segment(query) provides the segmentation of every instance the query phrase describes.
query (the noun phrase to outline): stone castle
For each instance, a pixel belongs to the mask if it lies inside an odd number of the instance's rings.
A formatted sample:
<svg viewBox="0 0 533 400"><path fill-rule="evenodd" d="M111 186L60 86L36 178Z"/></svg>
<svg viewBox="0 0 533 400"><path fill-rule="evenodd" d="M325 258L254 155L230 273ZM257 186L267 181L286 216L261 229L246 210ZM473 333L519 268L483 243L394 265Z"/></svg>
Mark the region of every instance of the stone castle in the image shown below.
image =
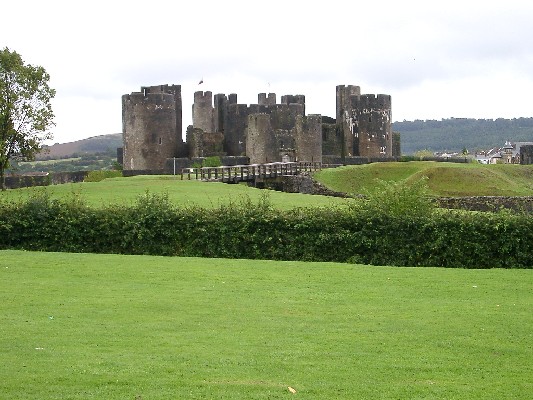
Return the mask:
<svg viewBox="0 0 533 400"><path fill-rule="evenodd" d="M305 95L283 95L279 104L274 93L259 93L257 104L238 104L237 94L214 94L208 90L195 92L192 110L193 124L187 128L185 143L182 137L182 101L180 84L141 87L141 91L122 96L123 141L123 163L124 171L144 173L165 173L178 158L180 167L190 167L190 160L212 156L220 156L223 164L229 165L295 161L310 162L334 161L338 163L351 163L358 158L389 158L400 155L399 140L393 140L391 128L391 96L382 94L376 95L361 94L360 86L336 86L336 119L316 114L305 115Z"/></svg>

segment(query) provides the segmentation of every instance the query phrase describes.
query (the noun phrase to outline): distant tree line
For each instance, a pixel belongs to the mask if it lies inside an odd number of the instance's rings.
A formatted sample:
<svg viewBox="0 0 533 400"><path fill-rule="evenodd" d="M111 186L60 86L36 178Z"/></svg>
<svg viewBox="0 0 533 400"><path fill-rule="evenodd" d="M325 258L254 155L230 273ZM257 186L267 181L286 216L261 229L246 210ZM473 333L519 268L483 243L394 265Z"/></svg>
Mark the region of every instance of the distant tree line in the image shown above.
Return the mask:
<svg viewBox="0 0 533 400"><path fill-rule="evenodd" d="M70 158L64 159L28 162L13 162L11 168L6 172L9 174L23 174L33 172L47 172L51 173L56 172L94 171L103 170L112 170L118 168L116 160L116 150L114 153L110 152L103 153L83 154L73 153Z"/></svg>
<svg viewBox="0 0 533 400"><path fill-rule="evenodd" d="M397 122L393 122L393 131L401 133L401 144L402 154L412 154L418 150L427 149L433 151L447 151L462 152L465 148L471 153L496 147L502 147L506 141L516 142L533 141L533 118L495 119L449 118L440 120L421 120Z"/></svg>

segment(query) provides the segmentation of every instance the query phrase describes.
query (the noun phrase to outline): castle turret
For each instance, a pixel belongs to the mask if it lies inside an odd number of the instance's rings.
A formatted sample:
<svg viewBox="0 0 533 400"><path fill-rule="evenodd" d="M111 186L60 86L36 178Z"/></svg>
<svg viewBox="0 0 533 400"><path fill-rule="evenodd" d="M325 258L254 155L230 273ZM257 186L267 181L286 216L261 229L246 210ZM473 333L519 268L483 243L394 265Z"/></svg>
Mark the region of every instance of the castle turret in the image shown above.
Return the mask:
<svg viewBox="0 0 533 400"><path fill-rule="evenodd" d="M228 98L223 94L216 94L214 98L214 131L223 133L225 130L225 125L227 117L227 112Z"/></svg>
<svg viewBox="0 0 533 400"><path fill-rule="evenodd" d="M210 133L215 131L214 126L214 111L212 103L212 92L208 91L205 92L199 91L194 93L194 103L192 109L193 127Z"/></svg>
<svg viewBox="0 0 533 400"><path fill-rule="evenodd" d="M352 98L360 95L361 91L359 86L351 85L346 86L342 85L338 85L336 88L336 122L339 128L342 142L341 157L359 155L357 143L354 143L354 134L355 122L353 119L351 101Z"/></svg>
<svg viewBox="0 0 533 400"><path fill-rule="evenodd" d="M361 95L359 86L348 85L350 86L339 85L336 89L337 99L337 129L341 136L341 157L359 156L366 157L390 157L393 153L393 137L391 127L391 96L382 94L376 95Z"/></svg>
<svg viewBox="0 0 533 400"><path fill-rule="evenodd" d="M393 147L391 122L391 96L383 94L374 95L370 94L353 97L351 102L353 111L352 116L356 123L356 127L354 131L354 145L357 144L359 156L370 157L388 157L392 156Z"/></svg>
<svg viewBox="0 0 533 400"><path fill-rule="evenodd" d="M182 136L181 85L162 86L142 87L141 91L122 96L123 142L124 140L123 154L124 170L160 170L164 168L166 158L176 157L185 151Z"/></svg>

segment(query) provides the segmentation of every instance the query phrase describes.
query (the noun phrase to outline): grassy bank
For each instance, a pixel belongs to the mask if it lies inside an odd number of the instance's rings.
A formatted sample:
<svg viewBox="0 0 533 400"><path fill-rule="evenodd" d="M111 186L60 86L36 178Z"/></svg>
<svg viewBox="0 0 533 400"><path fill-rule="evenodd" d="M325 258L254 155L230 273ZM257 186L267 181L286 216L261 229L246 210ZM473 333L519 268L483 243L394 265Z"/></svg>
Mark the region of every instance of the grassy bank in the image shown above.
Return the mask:
<svg viewBox="0 0 533 400"><path fill-rule="evenodd" d="M85 203L93 207L98 207L115 204L122 205L131 205L139 196L149 192L155 194L166 194L171 202L177 205L199 206L205 208L217 207L223 204L228 204L250 199L255 203L264 195L265 191L242 184L233 185L216 182L206 182L182 180L178 177L168 176L134 176L136 177L106 179L99 182L92 182L68 184L45 187L39 187L19 189L0 192L0 201L24 200L41 191L49 193L51 199L66 199L75 196L82 198ZM289 209L297 207L305 207L326 206L344 204L346 200L321 196L306 195L298 193L287 193L268 191L270 200L273 206L279 209Z"/></svg>
<svg viewBox="0 0 533 400"><path fill-rule="evenodd" d="M427 183L431 194L439 197L454 196L533 196L533 165L484 165L475 163L463 164L436 162L418 162L376 163L357 166L349 166L333 169L323 170L315 175L316 179L334 190L347 193L363 193L374 188L376 179L397 182L402 180L411 181L416 181L424 177L428 178Z"/></svg>
<svg viewBox="0 0 533 400"><path fill-rule="evenodd" d="M1 349L0 392L5 399L159 399L178 398L201 399L279 399L292 397L287 387L295 388L297 398L376 399L452 399L529 399L532 391L533 355L531 344L532 313L531 270L465 270L370 267L338 264L105 255L38 253L14 251L0 251Z"/></svg>

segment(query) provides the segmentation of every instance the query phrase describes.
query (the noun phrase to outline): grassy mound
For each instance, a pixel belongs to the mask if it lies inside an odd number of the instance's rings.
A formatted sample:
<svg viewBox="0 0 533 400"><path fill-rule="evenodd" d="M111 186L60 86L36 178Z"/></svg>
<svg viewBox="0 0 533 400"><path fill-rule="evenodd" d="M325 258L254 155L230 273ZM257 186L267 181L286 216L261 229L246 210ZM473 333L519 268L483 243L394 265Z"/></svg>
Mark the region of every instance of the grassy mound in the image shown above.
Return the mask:
<svg viewBox="0 0 533 400"><path fill-rule="evenodd" d="M392 181L397 182L402 180L411 181L417 181L423 177L428 177L427 183L431 194L435 196L444 197L452 196L456 197L467 196L533 196L533 165L503 165L461 164L415 161L417 162L375 163L358 166L347 166L339 168L323 170L315 174L315 178L332 190L348 193L363 193L371 190L376 184L376 180Z"/></svg>

